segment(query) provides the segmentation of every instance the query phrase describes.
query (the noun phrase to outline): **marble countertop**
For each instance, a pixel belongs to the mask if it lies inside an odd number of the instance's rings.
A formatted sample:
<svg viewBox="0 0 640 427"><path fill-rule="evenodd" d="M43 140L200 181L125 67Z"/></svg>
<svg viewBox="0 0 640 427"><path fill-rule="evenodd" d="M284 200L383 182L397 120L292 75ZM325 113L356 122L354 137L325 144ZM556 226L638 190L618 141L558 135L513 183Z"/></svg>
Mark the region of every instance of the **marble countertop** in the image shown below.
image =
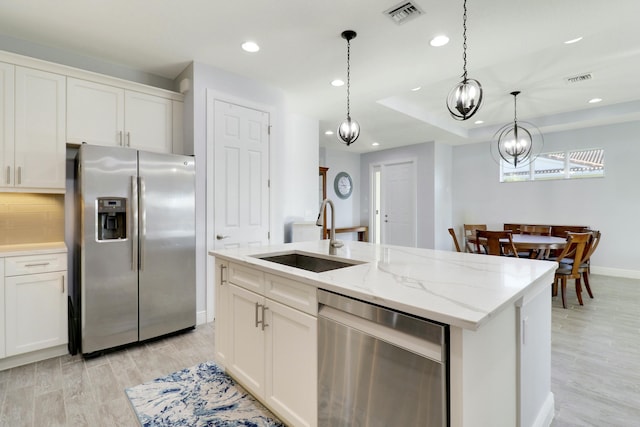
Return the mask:
<svg viewBox="0 0 640 427"><path fill-rule="evenodd" d="M538 292L552 283L557 263L553 262L492 256L374 244L354 241L346 241L335 257L328 255L328 240L322 240L251 248L216 250L208 253L217 257L257 268L263 271L291 278L310 285L465 329L476 330L509 304L513 304L530 292ZM320 273L316 273L259 259L255 255L276 254L291 251L319 255L328 258L340 258L363 262L361 264Z"/></svg>
<svg viewBox="0 0 640 427"><path fill-rule="evenodd" d="M7 245L0 245L0 257L16 256L31 255L35 255L51 253L67 252L67 248L64 242L50 242L46 243L19 244Z"/></svg>

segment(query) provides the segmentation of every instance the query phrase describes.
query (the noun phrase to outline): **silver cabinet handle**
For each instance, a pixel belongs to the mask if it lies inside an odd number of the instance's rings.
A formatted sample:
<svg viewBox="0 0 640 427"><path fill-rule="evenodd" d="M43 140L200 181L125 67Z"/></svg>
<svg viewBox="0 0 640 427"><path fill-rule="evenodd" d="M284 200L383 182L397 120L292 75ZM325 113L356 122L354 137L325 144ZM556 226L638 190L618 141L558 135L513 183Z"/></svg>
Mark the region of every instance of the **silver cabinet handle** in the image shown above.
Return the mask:
<svg viewBox="0 0 640 427"><path fill-rule="evenodd" d="M265 313L267 309L268 311L268 307L265 306L267 305L262 305L262 322L261 320L262 326L262 331L263 331L266 329L264 328L270 325L266 324L265 317Z"/></svg>
<svg viewBox="0 0 640 427"><path fill-rule="evenodd" d="M41 262L39 263L35 263L25 264L25 267L32 267L41 266L45 266L50 264L50 262Z"/></svg>
<svg viewBox="0 0 640 427"><path fill-rule="evenodd" d="M224 274L225 269L226 271L227 266L223 264L221 264L220 267L220 281L221 285L223 285L227 283L227 279L225 279Z"/></svg>
<svg viewBox="0 0 640 427"><path fill-rule="evenodd" d="M64 295L65 291L65 281L64 276L61 277L62 285L62 292Z"/></svg>
<svg viewBox="0 0 640 427"><path fill-rule="evenodd" d="M231 236L218 234L217 233L216 238L217 240L221 240L229 238Z"/></svg>
<svg viewBox="0 0 640 427"><path fill-rule="evenodd" d="M130 147L131 137L130 132L127 132L127 147Z"/></svg>
<svg viewBox="0 0 640 427"><path fill-rule="evenodd" d="M119 131L118 134L119 145L122 146L123 146L123 131Z"/></svg>
<svg viewBox="0 0 640 427"><path fill-rule="evenodd" d="M6 180L6 184L10 184L11 182L11 167L9 166L7 166Z"/></svg>
<svg viewBox="0 0 640 427"><path fill-rule="evenodd" d="M262 305L257 302L255 304L255 327L257 328L260 323L261 323L258 319L258 310Z"/></svg>
<svg viewBox="0 0 640 427"><path fill-rule="evenodd" d="M17 184L20 185L22 183L21 170L22 169L21 166L18 166L17 171L17 176L18 174L17 180Z"/></svg>

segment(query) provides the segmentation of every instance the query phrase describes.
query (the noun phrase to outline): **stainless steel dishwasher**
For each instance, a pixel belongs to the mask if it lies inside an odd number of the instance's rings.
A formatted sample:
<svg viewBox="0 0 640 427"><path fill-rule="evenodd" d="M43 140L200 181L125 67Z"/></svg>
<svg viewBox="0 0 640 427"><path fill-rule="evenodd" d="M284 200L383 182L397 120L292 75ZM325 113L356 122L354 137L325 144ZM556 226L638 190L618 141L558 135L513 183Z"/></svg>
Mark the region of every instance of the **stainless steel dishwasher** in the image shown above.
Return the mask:
<svg viewBox="0 0 640 427"><path fill-rule="evenodd" d="M318 425L329 427L395 427L427 427L448 425L448 326L422 319L323 290L319 290L318 339Z"/></svg>

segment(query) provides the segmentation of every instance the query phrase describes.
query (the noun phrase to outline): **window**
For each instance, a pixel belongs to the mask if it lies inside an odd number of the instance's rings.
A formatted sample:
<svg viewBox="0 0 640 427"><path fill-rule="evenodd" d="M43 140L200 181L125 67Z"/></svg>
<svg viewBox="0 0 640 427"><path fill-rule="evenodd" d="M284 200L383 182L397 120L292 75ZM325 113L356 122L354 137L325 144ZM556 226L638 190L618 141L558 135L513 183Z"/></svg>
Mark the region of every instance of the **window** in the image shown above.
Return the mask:
<svg viewBox="0 0 640 427"><path fill-rule="evenodd" d="M604 177L604 149L587 149L585 150L561 151L542 153L532 162L529 164L515 168L501 160L501 182L511 182L541 180L585 178Z"/></svg>

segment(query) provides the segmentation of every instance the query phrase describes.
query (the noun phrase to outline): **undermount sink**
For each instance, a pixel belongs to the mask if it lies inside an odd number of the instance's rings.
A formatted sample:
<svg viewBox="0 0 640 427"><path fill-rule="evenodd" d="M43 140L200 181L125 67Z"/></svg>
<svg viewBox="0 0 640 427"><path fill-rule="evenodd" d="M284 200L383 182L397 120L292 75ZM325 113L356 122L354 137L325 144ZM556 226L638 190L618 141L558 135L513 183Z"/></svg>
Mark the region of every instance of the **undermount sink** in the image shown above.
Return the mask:
<svg viewBox="0 0 640 427"><path fill-rule="evenodd" d="M352 266L362 263L360 261L346 260L340 260L324 258L312 255L303 254L298 252L291 252L274 255L271 254L259 255L254 256L259 259L301 269L318 273Z"/></svg>

